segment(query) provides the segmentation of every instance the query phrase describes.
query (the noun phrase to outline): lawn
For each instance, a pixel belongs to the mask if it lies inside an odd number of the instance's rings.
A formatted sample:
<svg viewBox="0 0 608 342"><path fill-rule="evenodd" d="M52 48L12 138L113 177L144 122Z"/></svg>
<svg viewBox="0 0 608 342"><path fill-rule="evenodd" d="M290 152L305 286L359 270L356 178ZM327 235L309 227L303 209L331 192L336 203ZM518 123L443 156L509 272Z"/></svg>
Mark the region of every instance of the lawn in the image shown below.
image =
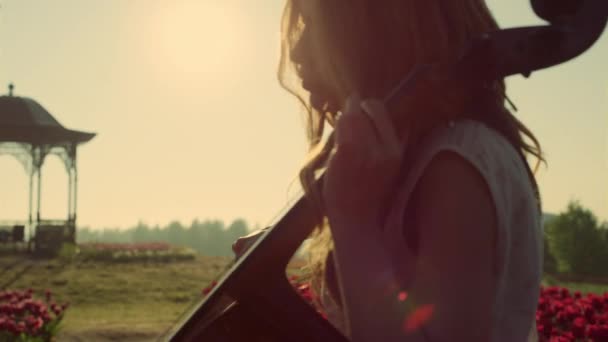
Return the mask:
<svg viewBox="0 0 608 342"><path fill-rule="evenodd" d="M542 282L546 286L558 286L567 288L573 291L579 290L584 296L587 293L604 294L602 293L608 292L608 281L605 281L601 284L597 284L585 282L563 281L557 280L555 276L545 275Z"/></svg>
<svg viewBox="0 0 608 342"><path fill-rule="evenodd" d="M76 261L70 263L57 260L38 260L15 256L1 256L0 261L0 289L24 289L31 288L38 292L51 288L58 303L69 301L70 306L66 314L60 341L110 341L114 340L151 341L168 329L189 306L201 296L201 290L220 275L230 262L230 258L218 257L198 257L193 261L188 261L169 263L137 263L125 264ZM608 285L598 285L582 283L560 283L555 278L548 276L542 281L546 285L559 285L583 292L602 293L608 291Z"/></svg>
<svg viewBox="0 0 608 342"><path fill-rule="evenodd" d="M92 262L82 262L64 263L54 260L49 261L12 257L1 257L0 262L0 288L19 289L32 288L37 291L51 288L58 302L68 301L70 305L65 317L63 332L68 336L75 336L88 332L101 339L105 333L108 337L116 335L125 330L148 339L152 339L169 327L191 302L200 297L202 288L221 272L230 260L223 258L200 257L196 260L189 262L148 264L144 263L126 264L116 264Z"/></svg>
<svg viewBox="0 0 608 342"><path fill-rule="evenodd" d="M61 341L122 340L153 340L169 328L192 303L201 298L202 289L224 272L232 259L223 257L198 257L193 261L187 261L168 263L109 263L78 261L70 262L62 262L58 260L39 260L15 256L0 256L0 289L24 289L31 288L40 294L46 289L51 289L57 302L70 302L63 324Z"/></svg>

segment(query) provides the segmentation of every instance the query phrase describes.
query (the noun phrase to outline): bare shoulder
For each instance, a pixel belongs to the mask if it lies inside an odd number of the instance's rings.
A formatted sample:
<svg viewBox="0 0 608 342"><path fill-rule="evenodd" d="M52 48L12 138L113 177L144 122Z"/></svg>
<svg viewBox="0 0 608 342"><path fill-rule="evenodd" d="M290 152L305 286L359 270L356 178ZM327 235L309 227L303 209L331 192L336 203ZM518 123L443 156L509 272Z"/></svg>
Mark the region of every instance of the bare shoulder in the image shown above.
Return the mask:
<svg viewBox="0 0 608 342"><path fill-rule="evenodd" d="M436 303L436 315L429 328L432 336L441 337L460 336L457 340L478 341L487 340L490 329L492 304L496 289L496 280L493 276L493 263L495 239L497 234L497 219L491 192L481 172L470 162L458 153L450 151L442 151L437 153L425 169L417 184L411 199L416 218L414 226L418 232L419 246L415 280L411 293L422 302ZM465 307L466 314L462 314Z"/></svg>
<svg viewBox="0 0 608 342"><path fill-rule="evenodd" d="M456 152L450 151L441 151L435 155L424 171L417 183L411 199L416 215L419 219L431 220L435 222L453 225L457 223L468 223L488 227L496 224L496 211L491 191L483 175L472 163Z"/></svg>

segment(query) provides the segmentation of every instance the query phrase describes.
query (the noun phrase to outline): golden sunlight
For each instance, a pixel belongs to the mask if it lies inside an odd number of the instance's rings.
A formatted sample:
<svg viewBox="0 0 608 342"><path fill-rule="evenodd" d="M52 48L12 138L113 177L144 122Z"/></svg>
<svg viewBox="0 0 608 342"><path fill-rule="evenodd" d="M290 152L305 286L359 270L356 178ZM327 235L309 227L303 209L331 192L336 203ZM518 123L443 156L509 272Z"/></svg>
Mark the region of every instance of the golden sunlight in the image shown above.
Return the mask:
<svg viewBox="0 0 608 342"><path fill-rule="evenodd" d="M154 46L156 56L161 59L163 65L169 68L168 72L190 76L212 76L215 81L223 74L238 65L238 43L242 38L242 19L237 8L227 2L215 1L184 1L163 2L164 6L158 8L155 14L153 31Z"/></svg>

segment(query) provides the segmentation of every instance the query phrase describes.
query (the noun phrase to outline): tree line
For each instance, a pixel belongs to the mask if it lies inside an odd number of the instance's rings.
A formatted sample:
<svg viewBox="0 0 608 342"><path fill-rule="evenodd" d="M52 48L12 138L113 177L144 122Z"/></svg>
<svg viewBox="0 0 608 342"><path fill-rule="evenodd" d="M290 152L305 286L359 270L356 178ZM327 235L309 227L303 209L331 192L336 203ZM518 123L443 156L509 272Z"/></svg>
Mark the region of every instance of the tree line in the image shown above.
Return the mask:
<svg viewBox="0 0 608 342"><path fill-rule="evenodd" d="M608 276L608 222L600 222L592 212L584 207L577 201L570 201L566 210L556 215L544 214L544 271L551 274L564 273L597 276ZM179 246L190 247L201 255L214 256L234 256L231 248L233 241L261 227L257 226L250 228L244 219L237 219L228 225L220 220L193 221L189 226L184 226L179 221L174 221L163 227L158 226L151 227L141 222L135 226L127 229L116 228L112 229L94 230L87 228L78 229L77 234L78 243L87 242L133 243L163 241Z"/></svg>
<svg viewBox="0 0 608 342"><path fill-rule="evenodd" d="M201 255L214 256L233 256L231 245L236 239L247 234L251 231L259 229L258 225L251 230L244 219L237 219L228 225L220 220L209 220L203 221L195 220L188 226L184 226L179 221L174 221L162 227L157 225L152 227L142 222L133 227L127 229L113 228L108 228L100 230L93 230L89 228L79 228L76 233L78 243L93 242L118 243L140 243L164 241L176 246L190 247Z"/></svg>

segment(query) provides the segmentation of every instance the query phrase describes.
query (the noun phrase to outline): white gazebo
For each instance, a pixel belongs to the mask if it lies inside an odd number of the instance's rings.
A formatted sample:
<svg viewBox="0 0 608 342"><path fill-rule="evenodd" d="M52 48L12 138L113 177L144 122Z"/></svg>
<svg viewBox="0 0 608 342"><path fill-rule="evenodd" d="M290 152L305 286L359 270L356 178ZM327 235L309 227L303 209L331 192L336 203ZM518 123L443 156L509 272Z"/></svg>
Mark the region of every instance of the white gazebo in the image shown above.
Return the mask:
<svg viewBox="0 0 608 342"><path fill-rule="evenodd" d="M76 165L78 145L89 141L97 134L72 130L65 128L46 110L32 98L13 96L13 84L9 88L9 94L5 96L0 96L0 154L8 154L15 157L20 161L29 177L29 215L27 219L27 233L29 244L33 243L35 250L43 253L51 249L56 248L57 242L75 242L77 198L77 169ZM46 157L52 154L59 156L65 165L68 177L68 212L65 220L44 220L41 216L41 169ZM13 229L19 229L17 224Z"/></svg>

